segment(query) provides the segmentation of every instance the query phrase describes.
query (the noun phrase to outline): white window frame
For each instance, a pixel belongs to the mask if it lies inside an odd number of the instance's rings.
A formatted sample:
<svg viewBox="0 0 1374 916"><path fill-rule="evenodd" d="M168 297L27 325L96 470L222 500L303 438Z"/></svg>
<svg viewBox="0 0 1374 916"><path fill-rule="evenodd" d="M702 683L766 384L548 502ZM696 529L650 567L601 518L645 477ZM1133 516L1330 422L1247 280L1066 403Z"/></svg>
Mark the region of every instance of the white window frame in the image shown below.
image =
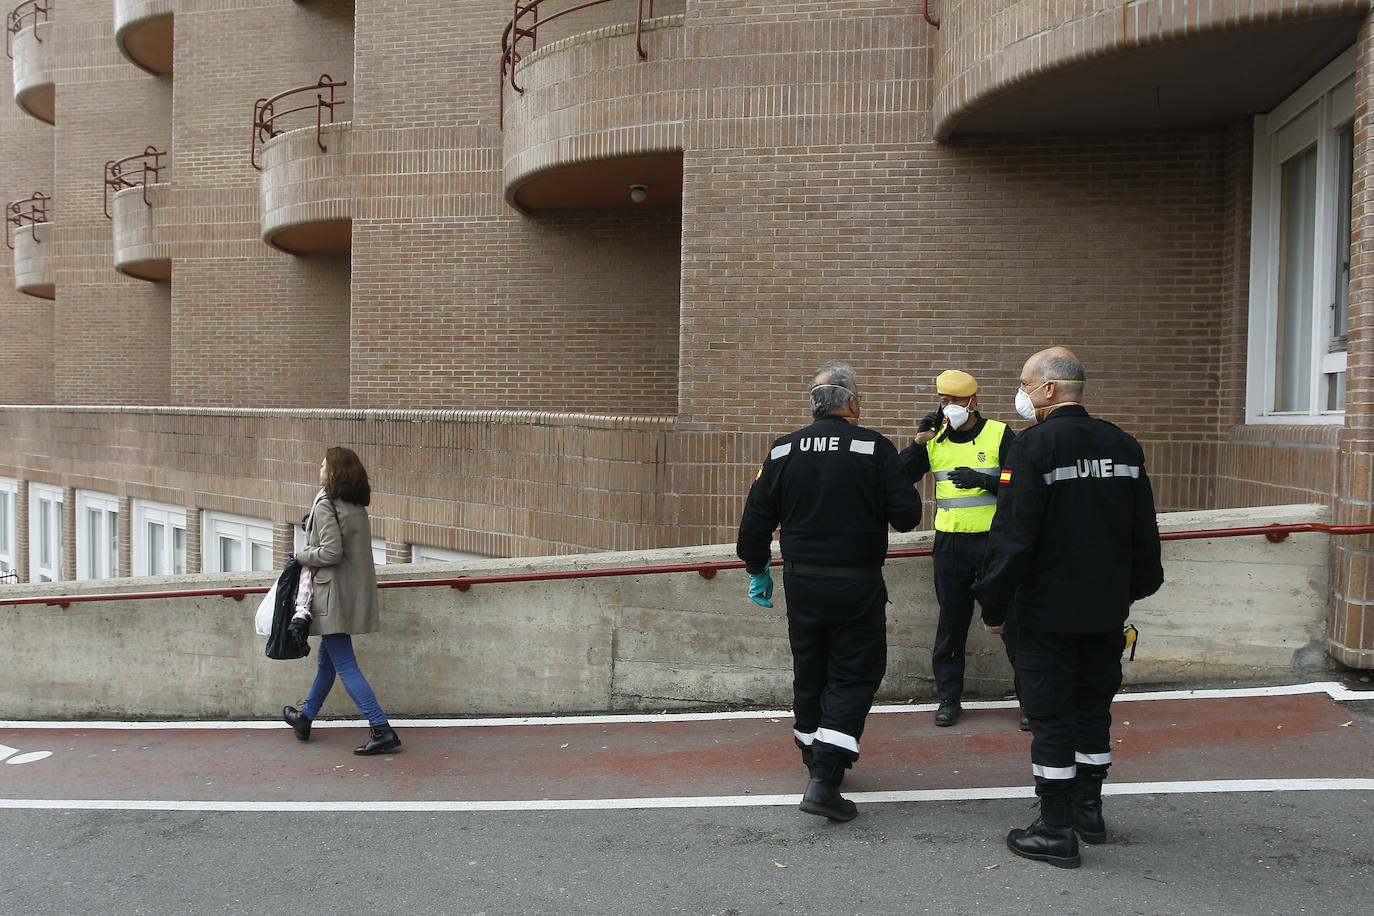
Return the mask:
<svg viewBox="0 0 1374 916"><path fill-rule="evenodd" d="M80 580L117 578L118 574L118 543L119 509L117 496L94 491L78 490L75 495L76 559L76 578ZM92 532L89 514L94 511L99 515L98 530ZM94 552L90 549L93 536L100 543Z"/></svg>
<svg viewBox="0 0 1374 916"><path fill-rule="evenodd" d="M253 560L253 545L266 546L268 565L255 571L270 571L274 567L272 526L270 521L218 512L203 512L202 537L202 568L204 572L222 573L227 572L254 571ZM232 539L240 544L246 568L238 570L224 570L220 561L220 538Z"/></svg>
<svg viewBox="0 0 1374 916"><path fill-rule="evenodd" d="M0 575L17 572L18 543L17 520L17 506L19 483L16 479L0 478Z"/></svg>
<svg viewBox="0 0 1374 916"><path fill-rule="evenodd" d="M131 510L133 525L131 529L131 563L134 576L185 574L185 552L188 548L187 529L187 515L186 508L137 499L132 501ZM148 547L148 540L152 524L161 526L163 558L168 562L165 570L152 570ZM183 569L180 574L176 571L175 554L175 533L178 529L182 533Z"/></svg>
<svg viewBox="0 0 1374 916"><path fill-rule="evenodd" d="M1333 336L1331 304L1335 298L1336 222L1339 133L1353 120L1356 50L1352 48L1334 60L1270 113L1255 118L1246 421L1255 424L1343 424L1344 410L1326 410L1326 375L1346 371L1346 351L1327 352ZM1307 409L1280 412L1273 409L1278 341L1280 238L1282 164L1293 156L1315 146L1317 153L1317 176L1312 303L1312 375Z"/></svg>
<svg viewBox="0 0 1374 916"><path fill-rule="evenodd" d="M416 564L428 562L460 562L473 560L490 559L490 557L480 554L452 550L424 545L414 544L412 548L411 562Z"/></svg>
<svg viewBox="0 0 1374 916"><path fill-rule="evenodd" d="M29 553L30 581L36 583L40 582L61 581L62 565L63 525L62 519L63 499L63 488L45 484L29 483ZM43 506L48 503L49 517L53 520L47 543L41 543ZM51 562L44 565L43 558L45 547Z"/></svg>

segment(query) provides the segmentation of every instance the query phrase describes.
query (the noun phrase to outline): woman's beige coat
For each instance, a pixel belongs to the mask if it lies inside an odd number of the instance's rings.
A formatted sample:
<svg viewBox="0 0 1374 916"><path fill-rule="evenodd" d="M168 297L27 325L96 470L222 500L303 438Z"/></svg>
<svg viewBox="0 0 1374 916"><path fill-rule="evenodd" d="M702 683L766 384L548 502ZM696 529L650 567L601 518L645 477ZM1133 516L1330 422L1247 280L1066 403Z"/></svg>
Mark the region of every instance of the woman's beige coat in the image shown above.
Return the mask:
<svg viewBox="0 0 1374 916"><path fill-rule="evenodd" d="M379 627L378 597L368 515L362 506L340 500L331 500L320 490L306 524L306 544L296 555L298 562L314 570L311 635L349 634L354 635L377 631Z"/></svg>

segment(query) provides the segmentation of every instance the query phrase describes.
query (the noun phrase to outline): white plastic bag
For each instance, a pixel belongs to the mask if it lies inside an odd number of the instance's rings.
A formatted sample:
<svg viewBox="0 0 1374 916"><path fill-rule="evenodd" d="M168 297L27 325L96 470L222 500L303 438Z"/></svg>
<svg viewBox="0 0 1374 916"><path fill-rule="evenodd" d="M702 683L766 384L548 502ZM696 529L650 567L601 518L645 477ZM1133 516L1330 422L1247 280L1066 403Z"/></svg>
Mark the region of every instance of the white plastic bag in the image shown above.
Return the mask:
<svg viewBox="0 0 1374 916"><path fill-rule="evenodd" d="M277 586L274 582L258 607L255 617L255 632L260 636L270 636L275 614Z"/></svg>

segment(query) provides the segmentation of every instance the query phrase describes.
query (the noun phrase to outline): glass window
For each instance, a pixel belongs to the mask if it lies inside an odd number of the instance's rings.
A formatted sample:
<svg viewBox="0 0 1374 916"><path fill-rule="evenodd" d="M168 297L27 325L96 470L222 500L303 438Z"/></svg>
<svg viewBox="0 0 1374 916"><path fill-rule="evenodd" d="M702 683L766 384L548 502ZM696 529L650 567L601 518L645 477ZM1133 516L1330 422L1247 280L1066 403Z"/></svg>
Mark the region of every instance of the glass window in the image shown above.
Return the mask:
<svg viewBox="0 0 1374 916"><path fill-rule="evenodd" d="M54 582L61 578L63 492L60 488L49 485L33 483L29 488L30 534L30 582Z"/></svg>
<svg viewBox="0 0 1374 916"><path fill-rule="evenodd" d="M12 575L16 572L17 550L17 510L18 480L0 478L0 576L10 577L4 581L14 581L19 577Z"/></svg>
<svg viewBox="0 0 1374 916"><path fill-rule="evenodd" d="M1272 112L1256 119L1253 203L1247 401L1247 422L1342 422L1345 405L1347 336L1349 317L1349 269L1353 162L1354 54L1351 50L1330 64Z"/></svg>
<svg viewBox="0 0 1374 916"><path fill-rule="evenodd" d="M80 490L76 492L77 552L77 579L102 579L118 576L118 499L112 495Z"/></svg>
<svg viewBox="0 0 1374 916"><path fill-rule="evenodd" d="M184 575L186 571L186 510L180 507L141 500L133 500L131 508L135 535L132 540L132 569L134 575Z"/></svg>
<svg viewBox="0 0 1374 916"><path fill-rule="evenodd" d="M209 512L204 514L204 530L203 543L214 546L213 550L207 550L204 565L207 572L269 571L273 569L272 530L270 521Z"/></svg>

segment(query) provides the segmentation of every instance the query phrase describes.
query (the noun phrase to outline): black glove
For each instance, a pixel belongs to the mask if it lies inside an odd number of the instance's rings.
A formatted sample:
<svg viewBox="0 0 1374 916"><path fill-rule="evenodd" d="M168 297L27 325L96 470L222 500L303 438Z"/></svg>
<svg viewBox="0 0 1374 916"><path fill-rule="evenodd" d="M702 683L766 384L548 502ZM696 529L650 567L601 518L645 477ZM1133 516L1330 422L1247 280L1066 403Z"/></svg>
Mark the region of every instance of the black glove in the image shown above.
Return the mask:
<svg viewBox="0 0 1374 916"><path fill-rule="evenodd" d="M942 409L938 408L926 415L919 423L917 429L917 433L936 430L940 426L943 421L943 414Z"/></svg>
<svg viewBox="0 0 1374 916"><path fill-rule="evenodd" d="M292 637L303 642L308 638L311 625L311 617L293 617L288 626L288 631Z"/></svg>
<svg viewBox="0 0 1374 916"><path fill-rule="evenodd" d="M980 488L995 492L997 485L997 481L989 475L984 474L968 467L959 467L949 472L949 479L958 489L967 489Z"/></svg>

